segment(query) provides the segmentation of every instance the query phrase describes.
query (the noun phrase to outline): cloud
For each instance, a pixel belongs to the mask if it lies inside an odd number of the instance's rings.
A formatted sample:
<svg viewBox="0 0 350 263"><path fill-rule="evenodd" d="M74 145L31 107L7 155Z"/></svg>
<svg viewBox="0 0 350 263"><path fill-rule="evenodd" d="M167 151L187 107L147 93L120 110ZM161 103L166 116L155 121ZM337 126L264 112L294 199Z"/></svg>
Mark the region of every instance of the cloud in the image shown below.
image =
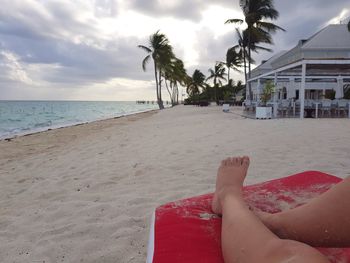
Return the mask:
<svg viewBox="0 0 350 263"><path fill-rule="evenodd" d="M150 0L146 1L142 0L128 0L128 7L142 13L153 16L160 17L171 17L179 19L187 19L195 22L199 22L202 18L202 11L206 9L210 6L214 4L218 6L222 6L236 9L239 9L238 1L222 0L218 0L214 2L209 0Z"/></svg>
<svg viewBox="0 0 350 263"><path fill-rule="evenodd" d="M34 84L33 83L33 82L28 75L25 68L24 67L18 59L18 57L14 54L10 52L2 51L0 53L0 58L1 62L0 66L0 70L4 73L3 76L6 76L8 81L19 82L30 85Z"/></svg>
<svg viewBox="0 0 350 263"><path fill-rule="evenodd" d="M6 7L0 10L0 99L24 97L48 99L53 98L72 99L96 98L130 99L130 95L149 97L154 96L152 62L146 72L142 72L141 61L147 55L136 46L140 44L147 44L148 36L159 29L168 36L178 57L183 59L190 75L196 67L208 75L208 68L213 67L216 61L225 59L226 50L237 42L233 25L224 25L224 21L229 18L242 17L238 1L226 0L211 1L207 0L91 0L49 0L45 1L27 0L2 0L2 5ZM300 39L309 37L328 23L349 15L348 0L307 0L294 1L275 1L280 16L276 23L286 29L287 33L279 32L273 36L275 44L272 48L276 51L292 48ZM272 53L263 52L253 55L257 62L272 56ZM91 95L86 95L87 89Z"/></svg>

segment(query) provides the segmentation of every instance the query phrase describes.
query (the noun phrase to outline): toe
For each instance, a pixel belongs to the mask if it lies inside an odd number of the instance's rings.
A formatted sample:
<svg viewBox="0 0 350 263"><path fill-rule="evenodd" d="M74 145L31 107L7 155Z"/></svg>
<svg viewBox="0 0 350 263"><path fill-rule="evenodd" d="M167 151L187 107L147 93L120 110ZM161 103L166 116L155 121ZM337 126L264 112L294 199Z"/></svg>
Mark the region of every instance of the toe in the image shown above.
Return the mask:
<svg viewBox="0 0 350 263"><path fill-rule="evenodd" d="M234 160L233 159L233 163L235 166L239 165L240 161L240 158L238 157L233 158Z"/></svg>
<svg viewBox="0 0 350 263"><path fill-rule="evenodd" d="M230 158L227 158L222 161L222 165L225 166L229 165L231 161Z"/></svg>
<svg viewBox="0 0 350 263"><path fill-rule="evenodd" d="M248 156L244 156L242 159L242 165L246 167L248 167L250 163L250 160Z"/></svg>

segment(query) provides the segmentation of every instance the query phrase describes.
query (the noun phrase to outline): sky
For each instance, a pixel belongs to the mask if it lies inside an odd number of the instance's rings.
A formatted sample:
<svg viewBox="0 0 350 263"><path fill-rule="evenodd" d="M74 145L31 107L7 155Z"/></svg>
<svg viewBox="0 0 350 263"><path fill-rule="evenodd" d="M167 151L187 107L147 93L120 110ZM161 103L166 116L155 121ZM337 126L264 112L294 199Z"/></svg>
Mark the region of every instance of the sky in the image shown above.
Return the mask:
<svg viewBox="0 0 350 263"><path fill-rule="evenodd" d="M168 37L176 55L184 61L188 74L191 75L195 69L199 69L208 76L208 69L214 67L216 61L224 61L227 49L237 44L237 38L234 24L224 25L225 20L232 18L244 18L237 0L73 0L0 0L1 5L0 14L0 100L128 100L155 100L155 83L153 77L153 67L150 63L146 72L142 71L141 63L146 54L138 45L148 45L149 36L159 30ZM299 39L306 39L328 24L347 20L350 15L350 0L275 0L275 7L281 15L274 23L284 28L287 32L279 32L273 35L274 42L273 53L263 52L252 56L258 64L280 50L289 49L296 45ZM242 74L235 73L234 80L243 79Z"/></svg>

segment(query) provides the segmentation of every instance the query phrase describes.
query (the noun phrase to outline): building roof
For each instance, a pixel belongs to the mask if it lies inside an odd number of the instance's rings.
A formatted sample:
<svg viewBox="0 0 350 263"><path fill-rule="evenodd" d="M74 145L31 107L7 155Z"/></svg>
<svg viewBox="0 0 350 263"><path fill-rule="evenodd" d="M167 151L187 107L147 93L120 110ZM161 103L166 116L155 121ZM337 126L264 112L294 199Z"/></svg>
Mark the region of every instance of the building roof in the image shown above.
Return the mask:
<svg viewBox="0 0 350 263"><path fill-rule="evenodd" d="M274 55L267 61L256 68L252 72L252 77L258 76L272 70L277 69L290 64L304 59L311 60L338 60L350 59L350 32L349 32L346 24L338 24L334 25L332 24L322 29L306 40L300 40L296 46L288 51L282 51Z"/></svg>
<svg viewBox="0 0 350 263"><path fill-rule="evenodd" d="M251 76L254 77L269 71L273 69L271 63L272 63L281 56L287 52L288 51L285 50L281 51L272 56L271 58L266 61L263 61L261 65L260 65L251 71Z"/></svg>
<svg viewBox="0 0 350 263"><path fill-rule="evenodd" d="M313 36L307 41L303 44L302 49L350 49L350 33L347 29L347 25L343 24L334 25L334 24L326 27L317 33Z"/></svg>
<svg viewBox="0 0 350 263"><path fill-rule="evenodd" d="M305 59L312 60L312 59L316 60L329 59L333 60L338 59L350 59L350 33L348 30L347 25L343 24L338 24L336 25L329 25L318 32L306 40L300 40L297 46L293 48L277 59L273 61L272 65L273 69L276 69L295 62Z"/></svg>

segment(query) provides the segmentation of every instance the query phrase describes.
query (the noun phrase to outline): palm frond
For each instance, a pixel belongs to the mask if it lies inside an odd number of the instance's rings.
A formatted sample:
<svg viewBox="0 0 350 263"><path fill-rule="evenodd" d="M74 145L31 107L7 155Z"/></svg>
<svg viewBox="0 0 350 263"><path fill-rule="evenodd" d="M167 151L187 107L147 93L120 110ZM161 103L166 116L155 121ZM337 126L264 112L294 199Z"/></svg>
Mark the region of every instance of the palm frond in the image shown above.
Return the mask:
<svg viewBox="0 0 350 263"><path fill-rule="evenodd" d="M146 71L146 67L150 60L151 56L149 55L147 56L146 56L142 62L142 65L143 71Z"/></svg>
<svg viewBox="0 0 350 263"><path fill-rule="evenodd" d="M152 51L150 48L142 45L138 45L138 48L140 48L148 53L151 53Z"/></svg>
<svg viewBox="0 0 350 263"><path fill-rule="evenodd" d="M256 22L256 27L263 29L269 32L273 32L273 33L277 31L277 30L281 30L285 32L286 30L281 27L278 26L272 23L263 21L260 21Z"/></svg>
<svg viewBox="0 0 350 263"><path fill-rule="evenodd" d="M225 21L225 24L232 24L230 23L238 24L242 24L244 21L241 19L229 19Z"/></svg>
<svg viewBox="0 0 350 263"><path fill-rule="evenodd" d="M259 50L268 51L266 52L271 52L274 50L264 47L255 45L254 48L256 49L253 51L257 52Z"/></svg>

